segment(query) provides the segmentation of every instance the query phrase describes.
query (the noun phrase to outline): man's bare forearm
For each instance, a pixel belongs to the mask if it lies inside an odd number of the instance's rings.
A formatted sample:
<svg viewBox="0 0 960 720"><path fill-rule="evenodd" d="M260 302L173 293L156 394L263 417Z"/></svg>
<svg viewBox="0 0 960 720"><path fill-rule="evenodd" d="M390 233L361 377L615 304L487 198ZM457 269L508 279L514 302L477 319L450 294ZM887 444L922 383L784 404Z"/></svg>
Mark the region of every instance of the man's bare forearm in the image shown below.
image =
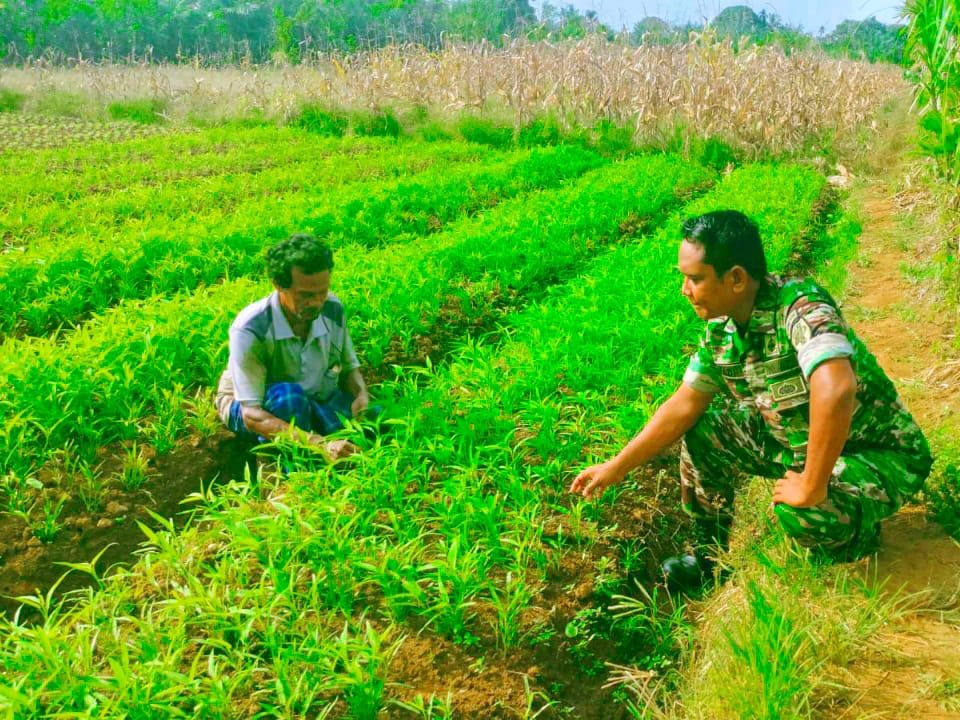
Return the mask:
<svg viewBox="0 0 960 720"><path fill-rule="evenodd" d="M682 437L697 421L703 414L710 402L711 397L692 388L683 383L674 394L660 406L640 433L624 447L612 461L618 472L624 475L647 462Z"/></svg>
<svg viewBox="0 0 960 720"><path fill-rule="evenodd" d="M345 383L347 391L351 393L355 398L364 395L368 395L368 393L364 379L359 368L355 368L348 375Z"/></svg>
<svg viewBox="0 0 960 720"><path fill-rule="evenodd" d="M313 442L314 438L313 434L306 430L294 427L290 423L275 416L262 408L243 407L242 411L243 423L248 430L269 440L273 439L280 435L287 434L297 441L308 442Z"/></svg>
<svg viewBox="0 0 960 720"><path fill-rule="evenodd" d="M599 495L609 486L619 482L631 471L649 460L678 439L694 425L709 405L712 397L683 384L656 412L640 433L610 461L589 467L577 476L571 486L571 491L589 498Z"/></svg>
<svg viewBox="0 0 960 720"><path fill-rule="evenodd" d="M811 376L810 405L810 430L804 475L819 488L826 488L833 468L842 451L848 437L853 416L857 386L856 377L849 362L845 357L824 362Z"/></svg>

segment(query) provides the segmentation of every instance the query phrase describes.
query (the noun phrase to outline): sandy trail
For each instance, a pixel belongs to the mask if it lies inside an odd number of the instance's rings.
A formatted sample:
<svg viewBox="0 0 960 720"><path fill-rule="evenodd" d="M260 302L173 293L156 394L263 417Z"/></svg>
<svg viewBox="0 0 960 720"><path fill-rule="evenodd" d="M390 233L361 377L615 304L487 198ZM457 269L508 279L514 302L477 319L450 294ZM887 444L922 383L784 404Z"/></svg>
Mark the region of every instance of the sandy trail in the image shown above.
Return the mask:
<svg viewBox="0 0 960 720"><path fill-rule="evenodd" d="M932 212L910 200L903 138L910 138L910 129L901 127L879 160L874 160L871 175L854 190L854 199L864 211L859 259L852 264L844 308L848 319L898 387L902 397L927 434L936 453L937 438L960 424L960 386L956 351L951 349L956 318L950 304L935 295L933 280L925 279L919 270L937 239L925 233L925 223L915 215ZM881 551L864 569L866 576L882 584L883 592L913 595L925 610L909 612L882 633L876 650L851 670L858 679L854 702L843 714L843 718L960 718L960 545L929 519L921 506L908 506L884 523Z"/></svg>

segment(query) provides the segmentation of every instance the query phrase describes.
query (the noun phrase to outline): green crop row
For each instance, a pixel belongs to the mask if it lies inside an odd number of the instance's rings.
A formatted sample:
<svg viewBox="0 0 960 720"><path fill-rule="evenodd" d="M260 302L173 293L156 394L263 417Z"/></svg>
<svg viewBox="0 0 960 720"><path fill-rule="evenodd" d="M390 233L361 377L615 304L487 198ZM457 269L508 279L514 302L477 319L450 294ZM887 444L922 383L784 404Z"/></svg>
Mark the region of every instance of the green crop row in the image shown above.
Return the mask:
<svg viewBox="0 0 960 720"><path fill-rule="evenodd" d="M67 146L82 147L97 143L117 143L162 133L162 129L156 126L151 127L129 122L114 122L108 123L85 121L76 119L17 113L0 112L0 161L26 150L37 151L50 148L63 148Z"/></svg>
<svg viewBox="0 0 960 720"><path fill-rule="evenodd" d="M574 185L527 200L517 201L511 211L488 217L471 226L433 238L392 248L388 262L397 270L387 274L379 264L351 263L338 281L346 297L351 298L351 323L365 339L363 350L369 365L379 366L391 351L403 358L416 357L418 341L454 327L484 326L498 303L509 305L514 293L530 297L532 290L565 281L582 263L606 243L658 223L675 204L713 182L712 171L669 155L627 161L596 171Z"/></svg>
<svg viewBox="0 0 960 720"><path fill-rule="evenodd" d="M318 156L375 154L400 149L404 144L392 139L364 138L325 139L292 128L250 129L232 127L211 129L190 133L178 133L114 143L93 143L68 149L0 155L0 177L11 178L0 187L0 207L31 201L36 204L79 200L89 195L124 192L141 185L151 186L218 175L251 173L313 159ZM461 143L438 143L436 149L442 158L447 151L451 161L466 157L486 157L488 149ZM435 149L411 144L409 150L430 157Z"/></svg>
<svg viewBox="0 0 960 720"><path fill-rule="evenodd" d="M81 239L88 243L108 242L117 235L148 234L153 227L175 226L184 231L205 223L208 214L215 217L242 210L248 205L291 194L320 197L362 180L390 180L451 162L492 161L502 158L504 154L491 151L480 152L465 143L433 146L427 151L411 144L389 143L339 146L329 140L299 143L299 152L275 164L262 167L253 164L246 169L211 171L203 175L162 181L158 178L140 184L108 185L103 191L77 197L40 201L33 196L4 204L0 233L21 250L33 250L42 256L51 249ZM263 147L261 164L274 154L270 147ZM4 181L17 185L21 180L15 175L5 175ZM176 155L166 157L170 165L178 163ZM114 165L118 172L123 175L124 166Z"/></svg>
<svg viewBox="0 0 960 720"><path fill-rule="evenodd" d="M43 598L27 599L45 617L36 627L7 626L0 631L0 677L7 687L0 695L0 707L22 718L79 711L114 717L148 706L168 715L205 715L215 706L228 715L255 696L260 713L322 716L327 706L355 717L374 718L387 695L391 658L404 632L428 630L473 648L477 657L546 642L562 652L557 634L568 618L556 615L541 591L569 553L581 557L598 536L581 506L557 497L591 452L610 452L648 416L648 394L672 391L701 325L679 293L679 281L664 281L675 265L680 218L709 209L740 207L759 221L772 257L789 256L809 222L820 179L803 170L754 167L732 173L710 194L688 205L655 233L585 263L574 278L513 319L511 335L498 345L468 341L454 362L441 369L412 370L387 390L397 397L394 442L369 448L349 471L294 472L279 485L234 485L208 496L197 523L185 533L149 533L153 549L131 573L104 581L102 590L67 616L51 610ZM618 641L636 656L657 640L657 627L624 617ZM610 558L597 573L594 595L609 591ZM792 182L800 197L787 199L780 182Z"/></svg>
<svg viewBox="0 0 960 720"><path fill-rule="evenodd" d="M313 188L278 199L249 202L232 209L218 203L201 220L190 216L166 224L143 220L144 229L114 238L111 242L92 244L87 236L80 234L54 251L40 252L0 262L0 291L17 299L0 322L0 334L43 335L63 325L69 326L122 300L166 293L263 271L262 249L297 230L328 238L337 247L353 244L375 245L406 235L423 235L438 231L449 220L481 210L524 191L556 185L604 162L598 156L575 147L513 152L490 164L471 164L451 169L445 166L394 181L346 186L339 189Z"/></svg>
<svg viewBox="0 0 960 720"><path fill-rule="evenodd" d="M225 360L223 353L229 320L243 305L269 290L269 285L234 281L187 296L125 304L67 335L59 345L55 339L29 338L0 345L0 406L8 420L0 431L0 469L26 474L59 452L70 451L89 461L101 445L142 436L165 446L183 432L181 408L185 386L213 383ZM439 323L444 300L449 294L468 297L460 312L467 312L497 285L523 293L556 280L624 231L641 218L654 217L675 200L675 193L689 192L710 180L711 172L675 158L642 158L601 169L558 191L520 198L440 236L404 248L389 247L370 250L357 245L340 250L336 282L347 298L357 344L378 365L393 335L405 338ZM575 151L553 150L537 152L565 158ZM508 237L510 252L492 251ZM464 328L469 320L446 318Z"/></svg>
<svg viewBox="0 0 960 720"><path fill-rule="evenodd" d="M459 390L440 389L438 397L420 397L407 388L404 403L417 417L410 423L429 436L438 435L461 411L450 406L459 394L488 417L482 421L473 415L467 422L480 445L515 432L514 420L523 412L539 412L538 406L557 403L576 416L588 404L583 393L594 393L597 419L612 411L627 413L630 425L639 430L649 405L672 392L702 327L680 292L681 275L676 271L679 225L684 217L720 209L738 209L758 222L771 273L789 269L807 230L818 222L819 202L826 188L823 176L800 166L752 165L735 171L707 194L691 202L648 238L594 260L582 279L550 289L551 298L511 318L512 340L503 347L475 347L464 361L451 363L443 372ZM569 461L580 456L590 437L573 435L569 446L552 449ZM527 443L551 442L552 433L545 431L541 422L527 423L527 429L541 428ZM510 382L493 380L508 373L518 377ZM609 407L610 399L616 399L622 407ZM415 410L430 406L430 413Z"/></svg>

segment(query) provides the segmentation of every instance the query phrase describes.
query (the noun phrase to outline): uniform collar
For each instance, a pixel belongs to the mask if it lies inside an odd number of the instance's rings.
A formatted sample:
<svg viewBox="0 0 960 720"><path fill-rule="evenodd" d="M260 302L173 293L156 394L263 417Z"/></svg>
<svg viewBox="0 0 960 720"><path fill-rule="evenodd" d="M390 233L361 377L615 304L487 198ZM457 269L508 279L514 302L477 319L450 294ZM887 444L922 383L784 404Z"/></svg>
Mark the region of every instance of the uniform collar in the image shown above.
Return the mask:
<svg viewBox="0 0 960 720"><path fill-rule="evenodd" d="M279 300L279 294L276 290L269 296L269 302L273 317L274 335L277 340L292 339L299 339L292 329L284 313ZM328 334L325 316L322 311L313 322L306 340L310 341Z"/></svg>
<svg viewBox="0 0 960 720"><path fill-rule="evenodd" d="M747 333L769 333L775 330L775 314L778 307L778 297L782 281L777 275L767 274L761 283L754 304L754 308L748 322Z"/></svg>
<svg viewBox="0 0 960 720"><path fill-rule="evenodd" d="M775 317L778 304L779 291L783 280L777 275L767 274L761 282L747 326L746 332L741 336L736 323L732 317L728 317L724 325L724 332L732 341L730 349L735 357L739 358L750 345L748 338L757 334L767 335L775 331Z"/></svg>

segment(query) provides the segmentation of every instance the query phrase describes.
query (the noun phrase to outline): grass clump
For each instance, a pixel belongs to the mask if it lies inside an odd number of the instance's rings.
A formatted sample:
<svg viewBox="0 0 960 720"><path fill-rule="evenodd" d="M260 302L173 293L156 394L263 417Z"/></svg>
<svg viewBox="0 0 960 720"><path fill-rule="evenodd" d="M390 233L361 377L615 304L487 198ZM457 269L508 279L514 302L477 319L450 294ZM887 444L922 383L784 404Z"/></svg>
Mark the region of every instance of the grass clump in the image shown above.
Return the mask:
<svg viewBox="0 0 960 720"><path fill-rule="evenodd" d="M928 512L933 519L943 527L946 532L954 538L960 540L960 466L955 459L936 466L933 475L928 479L924 493L924 497Z"/></svg>
<svg viewBox="0 0 960 720"><path fill-rule="evenodd" d="M323 136L334 137L343 137L346 133L349 126L349 120L347 114L339 110L333 110L311 105L306 105L301 110L299 115L293 119L291 124L312 133Z"/></svg>
<svg viewBox="0 0 960 720"><path fill-rule="evenodd" d="M739 165L738 158L733 148L721 139L717 137L710 137L705 139L698 139L694 144L694 151L690 154L701 164L723 172L727 167Z"/></svg>
<svg viewBox="0 0 960 720"><path fill-rule="evenodd" d="M604 118L593 127L591 134L591 147L605 156L624 156L635 151L634 133L632 128L619 125Z"/></svg>
<svg viewBox="0 0 960 720"><path fill-rule="evenodd" d="M882 583L858 570L861 565L824 565L813 562L808 551L788 540L763 510L769 502L767 483L760 481L750 487L736 524L732 550L721 561L731 569L730 579L698 607L691 651L682 666L654 678L641 672L624 673L621 678L634 717L673 718L751 718L762 720L828 717L850 699L844 679L854 680L847 668L870 653L881 630L911 610L910 599L885 589Z"/></svg>
<svg viewBox="0 0 960 720"><path fill-rule="evenodd" d="M50 116L82 119L87 117L91 114L89 104L86 98L80 94L58 90L51 90L37 96L35 100L35 109L38 114Z"/></svg>
<svg viewBox="0 0 960 720"><path fill-rule="evenodd" d="M381 111L370 113L357 114L353 117L352 128L355 135L374 137L389 137L396 138L400 136L402 132L400 121L392 110L386 109Z"/></svg>
<svg viewBox="0 0 960 720"><path fill-rule="evenodd" d="M157 99L138 99L110 103L107 107L108 114L111 119L117 121L129 121L147 125L159 124L165 120L165 103Z"/></svg>
<svg viewBox="0 0 960 720"><path fill-rule="evenodd" d="M454 136L444 126L437 122L428 122L419 129L419 136L426 142L442 142L451 140Z"/></svg>
<svg viewBox="0 0 960 720"><path fill-rule="evenodd" d="M491 121L469 116L464 116L458 122L457 129L464 140L497 148L504 148L514 145L514 133L512 127L499 126Z"/></svg>
<svg viewBox="0 0 960 720"><path fill-rule="evenodd" d="M26 96L21 93L8 89L0 88L0 112L16 112L22 109Z"/></svg>
<svg viewBox="0 0 960 720"><path fill-rule="evenodd" d="M533 120L521 128L516 139L519 146L537 146L561 144L565 139L565 135L558 121L553 116L547 116Z"/></svg>

